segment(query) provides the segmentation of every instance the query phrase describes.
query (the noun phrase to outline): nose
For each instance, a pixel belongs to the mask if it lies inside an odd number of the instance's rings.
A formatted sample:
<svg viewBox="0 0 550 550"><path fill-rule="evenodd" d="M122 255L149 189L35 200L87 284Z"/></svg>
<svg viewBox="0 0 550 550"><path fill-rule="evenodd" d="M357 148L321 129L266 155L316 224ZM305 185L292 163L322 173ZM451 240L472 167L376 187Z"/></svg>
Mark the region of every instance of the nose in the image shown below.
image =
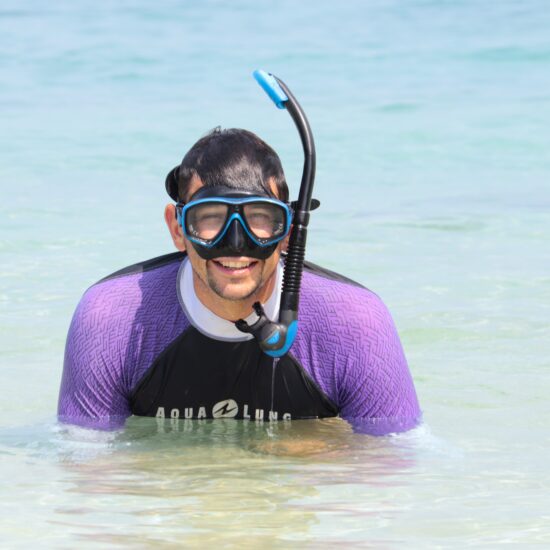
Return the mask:
<svg viewBox="0 0 550 550"><path fill-rule="evenodd" d="M244 229L241 222L237 219L234 219L230 224L227 233L227 245L230 250L236 253L241 253L246 246L246 237Z"/></svg>

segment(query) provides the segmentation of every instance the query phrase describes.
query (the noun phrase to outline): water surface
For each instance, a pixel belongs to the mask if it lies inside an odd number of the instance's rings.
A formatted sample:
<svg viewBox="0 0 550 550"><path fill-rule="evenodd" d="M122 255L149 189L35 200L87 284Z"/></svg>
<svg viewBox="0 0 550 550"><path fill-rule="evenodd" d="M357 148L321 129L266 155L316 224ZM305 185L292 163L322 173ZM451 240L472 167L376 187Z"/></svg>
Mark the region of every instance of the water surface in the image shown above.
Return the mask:
<svg viewBox="0 0 550 550"><path fill-rule="evenodd" d="M0 9L0 189L0 354L3 413L0 424L3 547L25 547L38 539L43 547L245 546L330 548L339 543L354 547L392 548L400 545L458 547L511 543L532 546L550 543L549 471L550 263L550 72L550 11L543 0L493 2L388 1L324 3L206 2L58 2L51 4L5 1ZM424 425L410 433L379 438L358 436L340 419L274 425L210 422L190 424L131 418L123 431L99 432L57 425L55 412L65 337L72 312L85 288L124 265L172 251L162 218L165 176L197 138L216 125L250 128L272 144L281 155L294 197L302 163L299 141L289 117L273 108L249 74L259 66L275 73L290 85L308 113L319 151L316 194L323 206L312 218L307 258L357 280L381 295L392 311L404 345L424 413Z"/></svg>

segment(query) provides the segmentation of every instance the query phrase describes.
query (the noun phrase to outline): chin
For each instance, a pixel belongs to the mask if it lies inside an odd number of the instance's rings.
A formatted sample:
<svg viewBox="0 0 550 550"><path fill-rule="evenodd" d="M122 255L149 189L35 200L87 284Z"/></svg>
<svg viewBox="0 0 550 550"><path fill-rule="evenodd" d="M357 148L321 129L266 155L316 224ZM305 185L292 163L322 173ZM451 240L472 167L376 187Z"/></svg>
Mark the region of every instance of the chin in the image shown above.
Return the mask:
<svg viewBox="0 0 550 550"><path fill-rule="evenodd" d="M248 290L247 289L231 290L230 291L226 290L217 294L226 300L233 301L242 301L247 299L253 296L257 289L257 288Z"/></svg>

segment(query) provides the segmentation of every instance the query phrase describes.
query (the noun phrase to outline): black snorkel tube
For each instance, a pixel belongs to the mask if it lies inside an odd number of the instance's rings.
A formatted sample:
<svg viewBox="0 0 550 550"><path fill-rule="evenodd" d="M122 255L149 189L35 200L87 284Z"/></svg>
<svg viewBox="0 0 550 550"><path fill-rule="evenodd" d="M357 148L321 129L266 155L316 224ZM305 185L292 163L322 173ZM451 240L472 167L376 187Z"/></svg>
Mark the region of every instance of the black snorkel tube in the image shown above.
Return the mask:
<svg viewBox="0 0 550 550"><path fill-rule="evenodd" d="M253 335L263 352L272 357L281 357L288 352L294 341L298 328L298 314L299 296L307 235L307 227L309 222L316 161L314 142L310 126L303 110L286 85L274 75L258 69L253 76L279 109L287 109L297 128L301 139L305 157L300 189L293 215L293 224L285 263L281 301L278 322L272 321L266 315L260 302L254 303L253 307L259 319L251 325L242 319L238 320L235 324L239 330Z"/></svg>

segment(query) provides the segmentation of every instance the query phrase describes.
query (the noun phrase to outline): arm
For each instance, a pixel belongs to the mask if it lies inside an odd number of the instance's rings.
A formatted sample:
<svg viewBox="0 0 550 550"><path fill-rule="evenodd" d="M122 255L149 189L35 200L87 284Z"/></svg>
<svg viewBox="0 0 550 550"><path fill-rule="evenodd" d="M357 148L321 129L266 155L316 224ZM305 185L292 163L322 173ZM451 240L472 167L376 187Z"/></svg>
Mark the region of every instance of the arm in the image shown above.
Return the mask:
<svg viewBox="0 0 550 550"><path fill-rule="evenodd" d="M110 296L103 295L101 284L88 290L78 306L71 322L66 344L63 373L58 404L58 419L63 422L93 427L106 428L119 427L130 412L123 376L124 356L128 352L121 334L123 327L117 321L116 309L121 305L113 302Z"/></svg>
<svg viewBox="0 0 550 550"><path fill-rule="evenodd" d="M341 409L341 416L351 423L355 431L377 435L408 430L416 426L421 420L421 414L413 382L395 325L388 310L379 297L369 292L366 300L353 308L362 333L359 340L347 356L339 386L339 402Z"/></svg>

